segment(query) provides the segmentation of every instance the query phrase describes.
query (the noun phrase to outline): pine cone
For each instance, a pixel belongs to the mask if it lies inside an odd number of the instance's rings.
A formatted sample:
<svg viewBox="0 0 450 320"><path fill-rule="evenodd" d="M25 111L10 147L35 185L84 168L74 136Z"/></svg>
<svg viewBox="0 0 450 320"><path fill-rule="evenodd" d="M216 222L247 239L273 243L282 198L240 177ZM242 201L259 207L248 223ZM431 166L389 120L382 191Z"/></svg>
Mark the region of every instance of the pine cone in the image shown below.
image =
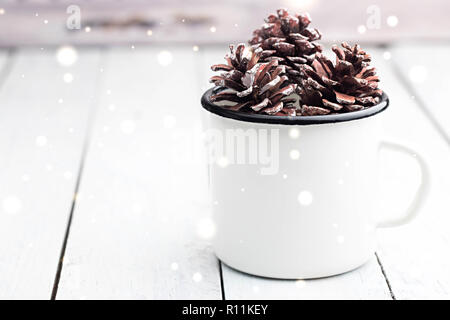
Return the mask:
<svg viewBox="0 0 450 320"><path fill-rule="evenodd" d="M218 64L211 67L212 71L225 71L220 75L214 76L209 80L219 87L219 92L211 96L212 102L221 101L229 101L237 103L232 106L227 107L232 110L275 115L296 115L295 106L296 98L288 97L296 91L296 84L289 84L285 66L279 65L277 60L273 60L265 63L258 63L263 50L259 48L255 48L247 47L243 44L239 44L234 51L234 46L230 45L230 49L231 53L226 56L227 64Z"/></svg>
<svg viewBox="0 0 450 320"><path fill-rule="evenodd" d="M302 64L311 64L314 59L314 54L322 51L322 47L312 41L321 40L321 33L316 29L308 28L311 20L308 14L291 15L284 9L278 9L276 15L271 15L266 19L266 23L261 28L254 31L253 36L249 43L255 47L261 47L263 50L261 60L268 61L275 59L287 67L287 72L291 79L295 82L300 75L299 69Z"/></svg>
<svg viewBox="0 0 450 320"><path fill-rule="evenodd" d="M342 113L364 109L379 103L382 91L378 89L378 83L379 79L377 75L374 67L370 66L371 57L357 45L352 47L344 42L341 48L335 45L332 48L336 56L336 63L334 64L326 57L318 52L311 66L303 65L301 69L303 77L297 91L300 97L302 115L320 115L332 113Z"/></svg>

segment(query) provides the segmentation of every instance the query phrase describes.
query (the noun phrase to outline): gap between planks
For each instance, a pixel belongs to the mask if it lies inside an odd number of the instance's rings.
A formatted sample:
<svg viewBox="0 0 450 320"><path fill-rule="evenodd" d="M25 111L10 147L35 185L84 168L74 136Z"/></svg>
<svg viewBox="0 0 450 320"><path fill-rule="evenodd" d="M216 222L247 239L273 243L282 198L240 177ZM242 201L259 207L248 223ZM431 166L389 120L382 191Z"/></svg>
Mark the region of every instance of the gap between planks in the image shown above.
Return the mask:
<svg viewBox="0 0 450 320"><path fill-rule="evenodd" d="M392 287L388 278L385 270L383 266L380 258L376 251L375 253L375 256L382 273L385 279L386 283L387 286L392 299L392 300L396 300L395 294L394 293L392 289Z"/></svg>
<svg viewBox="0 0 450 320"><path fill-rule="evenodd" d="M1 66L0 71L0 89L2 89L4 85L5 82L9 76L12 70L12 67L14 63L16 54L16 50L15 48L11 48L6 50L6 55L4 64Z"/></svg>
<svg viewBox="0 0 450 320"><path fill-rule="evenodd" d="M422 99L420 95L415 92L414 87L407 79L406 75L402 72L396 60L393 58L392 64L392 68L395 74L407 92L413 96L415 100L417 105L421 111L446 142L450 146L450 137L446 133L446 132L439 122L435 117L432 112L428 109L425 103Z"/></svg>
<svg viewBox="0 0 450 320"><path fill-rule="evenodd" d="M67 222L66 229L61 249L60 257L58 263L58 264L50 300L56 300L59 284L64 263L64 258L70 233L70 230L77 201L77 197L82 178L85 161L91 140L92 130L95 120L99 104L100 94L98 89L91 104L91 109L88 116L88 122L83 143L82 152L80 158L80 163L76 182L73 194L73 198L69 215ZM95 84L96 88L100 88L103 80L103 72L97 72ZM104 58L106 49L105 47L100 47L100 59L99 68L102 68L102 58Z"/></svg>

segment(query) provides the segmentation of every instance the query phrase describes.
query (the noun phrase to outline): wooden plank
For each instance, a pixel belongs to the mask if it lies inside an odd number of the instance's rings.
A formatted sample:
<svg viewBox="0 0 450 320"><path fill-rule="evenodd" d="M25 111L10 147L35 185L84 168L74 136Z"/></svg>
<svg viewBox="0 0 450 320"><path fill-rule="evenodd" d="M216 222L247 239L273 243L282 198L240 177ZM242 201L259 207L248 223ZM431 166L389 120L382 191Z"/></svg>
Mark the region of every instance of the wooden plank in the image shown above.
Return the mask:
<svg viewBox="0 0 450 320"><path fill-rule="evenodd" d="M73 195L91 103L94 96L100 57L99 50L88 50L79 52L78 61L70 67L60 66L55 57L55 50L30 49L17 52L13 58L11 69L1 89L0 96L0 272L0 299L50 299L68 218L72 203ZM73 80L70 84L63 80L65 73L72 75Z"/></svg>
<svg viewBox="0 0 450 320"><path fill-rule="evenodd" d="M196 57L199 53L189 48L156 48L114 49L107 55L105 71L105 82L101 90L100 107L86 161L68 244L57 299L95 298L116 299L221 299L219 265L209 246L209 240L203 238L211 235L208 215L210 211L207 202L207 171L202 161L191 159L191 151L196 149L200 140L196 135L200 129L200 118L199 87Z"/></svg>
<svg viewBox="0 0 450 320"><path fill-rule="evenodd" d="M417 219L407 226L396 228L379 230L379 255L395 295L399 299L450 299L450 258L448 228L450 221L450 206L448 202L448 190L450 190L450 172L448 168L450 157L448 145L408 92L395 73L390 61L383 60L383 51L372 50L375 64L379 69L382 87L389 94L391 104L385 120L385 134L413 146L427 158L433 180L429 196ZM404 156L385 152L383 159L385 181L380 199L385 199L383 207L380 211L388 215L400 214L411 199L420 178L420 174L416 162Z"/></svg>
<svg viewBox="0 0 450 320"><path fill-rule="evenodd" d="M430 116L438 125L440 129L446 136L447 142L450 143L450 103L447 96L450 89L450 80L445 75L450 74L450 67L446 62L450 54L450 45L445 43L441 44L429 44L425 45L421 44L409 44L401 45L392 50L392 58L404 76L401 77L405 80L415 93L417 98L426 107L426 111Z"/></svg>
<svg viewBox="0 0 450 320"><path fill-rule="evenodd" d="M223 277L225 296L226 299L331 299L390 299L390 295L388 287L375 257L375 255L367 264L353 272L347 273L343 275L323 279L300 281L266 279L247 275L234 270L223 265ZM227 46L223 46L223 48L218 47L207 51L204 55L204 61L203 70L209 70L210 65L218 63L222 63L224 54L228 51ZM212 73L208 71L205 75L210 76Z"/></svg>
<svg viewBox="0 0 450 320"><path fill-rule="evenodd" d="M389 291L380 270L380 268L375 258L374 258L360 268L342 275L327 278L310 280L279 280L255 277L240 272L223 265L225 299L229 300L238 299L275 299L273 300L302 299L308 300L317 299L390 299Z"/></svg>

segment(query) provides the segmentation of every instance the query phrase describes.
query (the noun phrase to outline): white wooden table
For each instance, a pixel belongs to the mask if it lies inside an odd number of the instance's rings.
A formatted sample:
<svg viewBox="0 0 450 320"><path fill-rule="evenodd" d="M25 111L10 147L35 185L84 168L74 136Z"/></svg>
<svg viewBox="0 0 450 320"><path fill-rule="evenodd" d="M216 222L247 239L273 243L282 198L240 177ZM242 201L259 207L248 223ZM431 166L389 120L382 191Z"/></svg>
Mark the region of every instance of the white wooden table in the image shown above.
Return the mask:
<svg viewBox="0 0 450 320"><path fill-rule="evenodd" d="M197 53L190 47L78 48L78 61L70 67L60 66L55 58L55 48L34 48L3 50L0 56L0 298L71 299L322 299L379 299L450 298L450 151L450 104L448 99L450 66L445 62L450 54L450 45L426 45L405 44L394 48L369 48L391 102L385 123L385 135L412 143L427 156L433 177L431 193L418 218L412 224L399 228L378 230L379 248L371 261L353 272L325 279L301 281L279 281L254 277L237 272L218 262L211 249L209 235L210 208L205 167L199 162L180 161L173 153L186 145L179 137L192 135L201 125L200 95L208 87L209 65L222 61L227 46L201 47ZM383 204L380 215L394 214L403 208L412 196L420 176L416 162L399 154L384 153L382 157L386 189L380 194ZM163 49L169 51L173 59L166 67L158 63L158 56Z"/></svg>

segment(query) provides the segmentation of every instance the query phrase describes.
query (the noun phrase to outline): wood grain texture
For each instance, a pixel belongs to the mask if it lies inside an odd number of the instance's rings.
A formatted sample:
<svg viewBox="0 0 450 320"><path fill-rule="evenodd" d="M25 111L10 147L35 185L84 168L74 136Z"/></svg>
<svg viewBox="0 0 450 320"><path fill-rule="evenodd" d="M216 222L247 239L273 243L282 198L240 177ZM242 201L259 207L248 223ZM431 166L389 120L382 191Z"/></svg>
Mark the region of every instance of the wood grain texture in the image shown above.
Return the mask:
<svg viewBox="0 0 450 320"><path fill-rule="evenodd" d="M437 122L441 130L446 136L447 142L450 142L450 103L448 99L448 94L450 90L450 80L447 75L450 73L450 66L446 62L450 54L450 44L430 44L426 45L410 44L403 44L392 49L392 58L398 68L402 74L404 79L421 103L426 107L426 111L430 114L432 119Z"/></svg>
<svg viewBox="0 0 450 320"><path fill-rule="evenodd" d="M211 235L207 194L207 171L201 159L194 159L200 146L200 105L199 85L196 65L197 53L190 48L160 48L134 49L129 48L111 49L106 58L105 81L101 91L100 106L92 134L69 238L57 299L221 299L219 265L209 246L209 240L203 238Z"/></svg>
<svg viewBox="0 0 450 320"><path fill-rule="evenodd" d="M395 295L397 299L450 299L450 259L448 226L450 225L450 205L448 201L448 193L450 189L450 172L447 167L450 162L450 150L445 141L404 86L393 69L392 62L384 60L381 51L373 50L374 64L378 67L382 86L390 98L390 106L385 116L385 134L387 138L401 141L413 147L427 159L432 177L432 184L429 196L417 219L405 226L391 229L379 229L379 255ZM414 160L399 154L384 152L382 159L383 189L379 198L383 200L379 215L400 215L411 199L420 179L420 173ZM430 106L430 111L442 112L432 106ZM433 97L430 91L426 96ZM411 51L407 54L415 55ZM406 55L400 59L406 59Z"/></svg>
<svg viewBox="0 0 450 320"><path fill-rule="evenodd" d="M251 276L232 269L223 264L223 277L225 296L226 299L390 299L390 295L388 287L375 257L375 255L366 265L354 271L340 276L336 276L323 279L301 281L268 279ZM209 66L213 64L222 63L224 55L228 50L226 46L209 49L204 54L204 65L202 69L209 70ZM212 72L207 72L206 78L213 74Z"/></svg>
<svg viewBox="0 0 450 320"><path fill-rule="evenodd" d="M75 183L80 163L81 153L91 102L94 96L100 56L98 50L86 50L79 53L78 61L72 67L63 67L58 64L53 50L29 49L16 52L11 61L11 70L4 81L0 94L0 273L0 299L49 299L51 294L67 222L72 202ZM63 82L64 73L71 73L74 80L70 83Z"/></svg>

